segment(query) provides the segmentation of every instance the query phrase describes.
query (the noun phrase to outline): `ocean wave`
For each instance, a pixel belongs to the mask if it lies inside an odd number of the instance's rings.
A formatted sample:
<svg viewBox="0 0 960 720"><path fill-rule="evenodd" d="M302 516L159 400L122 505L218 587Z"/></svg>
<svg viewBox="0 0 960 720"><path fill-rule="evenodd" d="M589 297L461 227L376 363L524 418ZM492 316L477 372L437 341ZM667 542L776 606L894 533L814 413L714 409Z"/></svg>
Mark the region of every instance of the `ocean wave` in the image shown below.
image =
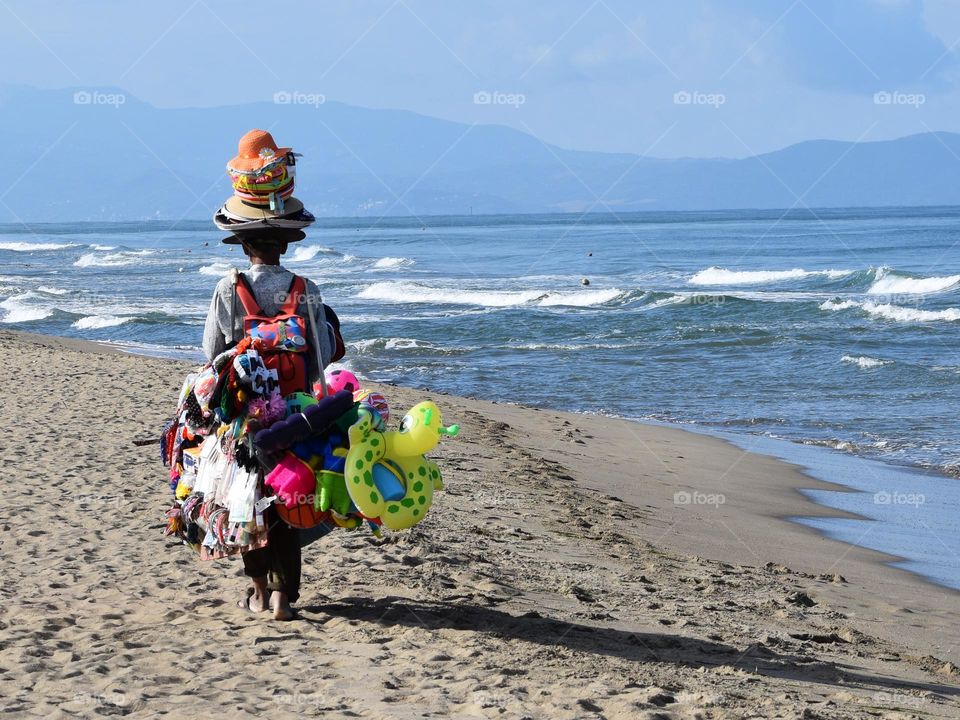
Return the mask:
<svg viewBox="0 0 960 720"><path fill-rule="evenodd" d="M843 355L840 361L855 365L862 369L871 369L893 364L893 361L874 358L867 356L859 356Z"/></svg>
<svg viewBox="0 0 960 720"><path fill-rule="evenodd" d="M925 310L894 305L866 302L830 300L820 305L820 310L833 311L839 311L853 309L859 309L874 317L899 322L951 322L960 321L960 308L949 308L941 310Z"/></svg>
<svg viewBox="0 0 960 720"><path fill-rule="evenodd" d="M881 268L877 271L876 280L866 292L872 295L912 294L930 294L942 292L955 288L960 282L960 275L940 276L917 278L899 274L887 268Z"/></svg>
<svg viewBox="0 0 960 720"><path fill-rule="evenodd" d="M343 257L346 259L352 256L345 256L340 251L330 248L317 245L304 245L302 246L297 246L292 254L289 258L289 262L302 262L310 260L319 254L330 255Z"/></svg>
<svg viewBox="0 0 960 720"><path fill-rule="evenodd" d="M586 307L607 303L623 295L619 289L560 292L542 290L498 291L461 290L450 288L435 288L407 282L383 282L372 284L357 294L358 298L398 303L469 305L477 305L485 307L514 307L524 305Z"/></svg>
<svg viewBox="0 0 960 720"><path fill-rule="evenodd" d="M408 350L421 351L432 354L451 355L466 353L478 349L477 347L460 345L444 345L431 343L426 341L403 337L394 337L392 338L367 338L348 343L349 347L358 355L364 355L371 354L379 350L398 351Z"/></svg>
<svg viewBox="0 0 960 720"><path fill-rule="evenodd" d="M10 297L0 303L0 308L6 312L0 317L0 322L12 324L42 320L51 317L54 309L27 304L23 301L37 297L35 293L28 292Z"/></svg>
<svg viewBox="0 0 960 720"><path fill-rule="evenodd" d="M688 280L689 284L706 286L715 285L749 285L766 284L790 280L797 280L817 276L825 277L832 280L854 275L854 271L844 270L834 270L810 271L799 268L784 270L737 271L713 266L695 274Z"/></svg>
<svg viewBox="0 0 960 720"><path fill-rule="evenodd" d="M374 262L372 267L375 269L392 269L411 266L416 263L413 259L402 257L383 257Z"/></svg>
<svg viewBox="0 0 960 720"><path fill-rule="evenodd" d="M94 315L83 317L74 322L72 326L78 329L99 329L118 326L136 319L132 317L121 317L113 315Z"/></svg>
<svg viewBox="0 0 960 720"><path fill-rule="evenodd" d="M93 244L88 247L96 251L106 251L115 250L117 246L103 245L97 244Z"/></svg>
<svg viewBox="0 0 960 720"><path fill-rule="evenodd" d="M203 266L199 268L198 272L203 275L221 277L227 274L233 266L228 263L220 262L216 262L209 265Z"/></svg>
<svg viewBox="0 0 960 720"><path fill-rule="evenodd" d="M78 260L74 262L74 266L81 267L114 267L131 265L137 263L140 258L154 254L154 250L142 250L138 251L123 251L101 255L94 253L87 253L82 255Z"/></svg>
<svg viewBox="0 0 960 720"><path fill-rule="evenodd" d="M605 349L621 350L632 346L624 343L565 343L533 342L506 346L511 350L542 351L540 350L557 351L585 351Z"/></svg>
<svg viewBox="0 0 960 720"><path fill-rule="evenodd" d="M54 295L59 296L66 295L70 291L65 289L48 286L41 286L43 285L37 287L37 291L43 293L50 295Z"/></svg>
<svg viewBox="0 0 960 720"><path fill-rule="evenodd" d="M25 242L0 242L0 250L20 252L56 251L78 246L74 243L47 243Z"/></svg>

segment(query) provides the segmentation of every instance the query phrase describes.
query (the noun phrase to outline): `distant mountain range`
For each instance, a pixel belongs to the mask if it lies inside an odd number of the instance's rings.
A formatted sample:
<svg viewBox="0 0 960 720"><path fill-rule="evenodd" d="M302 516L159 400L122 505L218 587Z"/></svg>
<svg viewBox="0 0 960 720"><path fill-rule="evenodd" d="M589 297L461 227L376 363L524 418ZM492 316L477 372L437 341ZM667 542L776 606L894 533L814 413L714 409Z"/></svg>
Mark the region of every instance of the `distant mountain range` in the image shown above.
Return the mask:
<svg viewBox="0 0 960 720"><path fill-rule="evenodd" d="M960 205L960 134L930 133L881 142L810 141L747 159L654 159L634 155L576 151L545 144L529 134L497 125L466 125L403 111L360 108L318 98L288 96L280 101L213 108L158 109L115 88L45 90L0 84L0 128L7 176L0 183L0 221L42 221L183 219L208 218L231 190L223 165L235 152L237 138L252 127L271 129L278 141L305 155L298 167L297 194L317 216L357 216L663 210L703 210L753 208Z"/></svg>

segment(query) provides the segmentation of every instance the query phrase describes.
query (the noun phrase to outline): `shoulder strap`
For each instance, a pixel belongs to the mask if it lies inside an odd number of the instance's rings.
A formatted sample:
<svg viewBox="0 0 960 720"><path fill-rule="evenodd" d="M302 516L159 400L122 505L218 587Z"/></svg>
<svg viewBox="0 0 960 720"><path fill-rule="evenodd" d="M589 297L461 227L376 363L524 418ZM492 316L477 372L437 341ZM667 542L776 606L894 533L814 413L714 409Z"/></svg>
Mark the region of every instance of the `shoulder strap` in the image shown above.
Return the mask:
<svg viewBox="0 0 960 720"><path fill-rule="evenodd" d="M306 285L305 281L302 277L295 275L288 290L287 297L283 305L280 309L280 314L291 315L296 314L300 303L304 300L306 293Z"/></svg>
<svg viewBox="0 0 960 720"><path fill-rule="evenodd" d="M238 282L236 285L236 291L247 315L251 315L258 316L263 314L262 310L256 300L248 281L243 273L238 273Z"/></svg>

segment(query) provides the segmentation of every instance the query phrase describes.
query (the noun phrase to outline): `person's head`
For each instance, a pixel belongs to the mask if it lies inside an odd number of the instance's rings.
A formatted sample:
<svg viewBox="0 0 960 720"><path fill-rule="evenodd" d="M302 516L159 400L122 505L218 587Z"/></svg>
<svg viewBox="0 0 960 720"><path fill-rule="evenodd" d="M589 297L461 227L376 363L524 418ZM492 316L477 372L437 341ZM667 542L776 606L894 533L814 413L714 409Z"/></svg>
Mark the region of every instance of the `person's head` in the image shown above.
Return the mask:
<svg viewBox="0 0 960 720"><path fill-rule="evenodd" d="M286 253L288 246L288 241L271 238L245 238L242 242L242 247L246 255L250 258L251 264L279 265L281 256Z"/></svg>

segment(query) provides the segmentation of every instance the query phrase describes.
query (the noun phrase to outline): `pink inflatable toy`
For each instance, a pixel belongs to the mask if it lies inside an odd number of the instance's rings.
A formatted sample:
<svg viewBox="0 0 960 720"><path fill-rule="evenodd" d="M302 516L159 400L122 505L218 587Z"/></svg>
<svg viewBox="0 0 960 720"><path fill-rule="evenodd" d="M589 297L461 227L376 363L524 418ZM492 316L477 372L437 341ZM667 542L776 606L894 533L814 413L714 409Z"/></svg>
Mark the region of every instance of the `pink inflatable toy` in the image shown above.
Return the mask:
<svg viewBox="0 0 960 720"><path fill-rule="evenodd" d="M333 370L325 373L326 383L329 395L335 394L343 390L347 390L355 395L360 389L360 382L354 374L348 370Z"/></svg>
<svg viewBox="0 0 960 720"><path fill-rule="evenodd" d="M312 497L316 490L316 477L312 468L289 451L265 478L265 485L273 489L279 498L287 508L291 508L298 504L305 502Z"/></svg>

